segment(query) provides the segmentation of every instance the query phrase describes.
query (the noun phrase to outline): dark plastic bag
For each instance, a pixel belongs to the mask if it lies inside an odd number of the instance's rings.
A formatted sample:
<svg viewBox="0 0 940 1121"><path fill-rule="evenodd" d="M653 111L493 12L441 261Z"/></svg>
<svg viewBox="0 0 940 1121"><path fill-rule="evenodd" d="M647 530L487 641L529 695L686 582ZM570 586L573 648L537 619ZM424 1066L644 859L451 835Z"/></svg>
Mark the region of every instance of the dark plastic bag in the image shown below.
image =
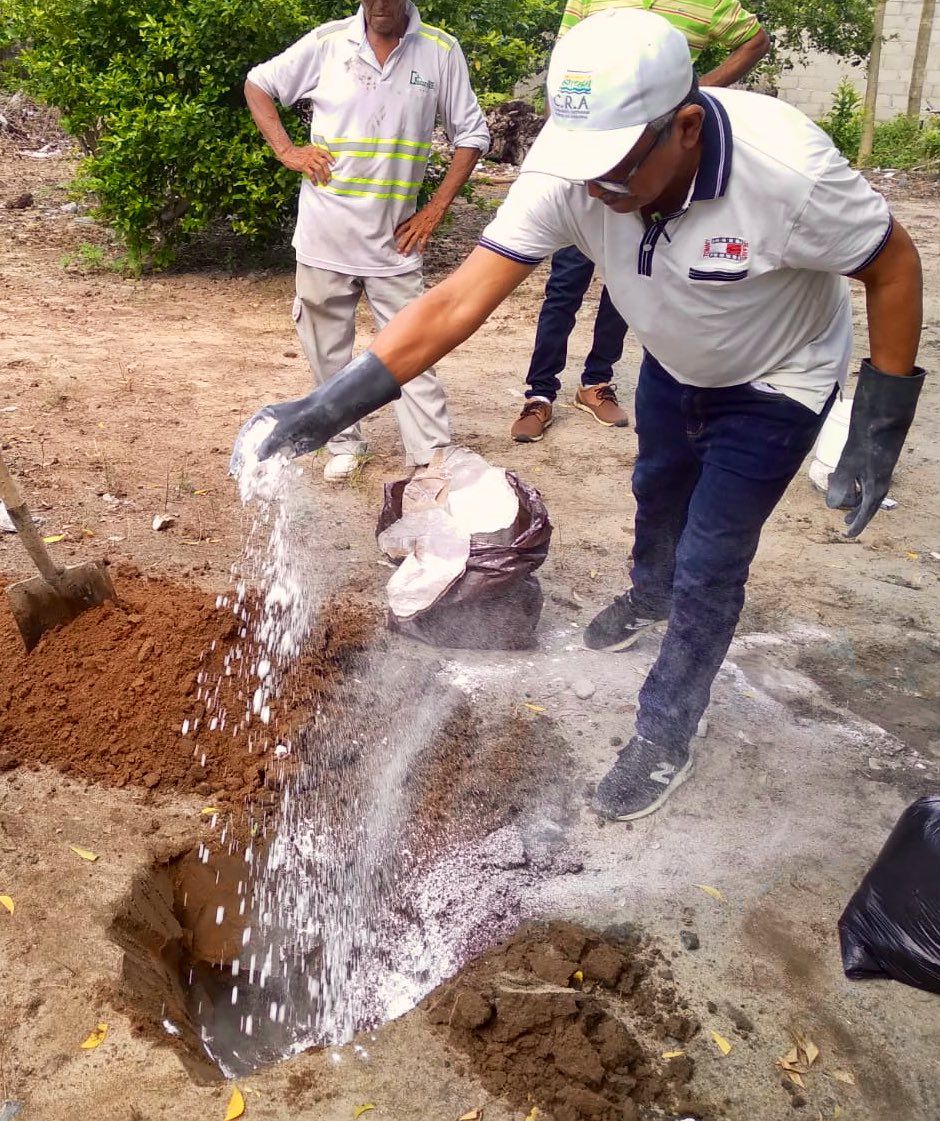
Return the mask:
<svg viewBox="0 0 940 1121"><path fill-rule="evenodd" d="M428 608L404 619L388 613L389 629L435 646L476 649L528 650L535 646L535 633L544 600L538 579L531 575L547 558L552 530L546 507L538 491L507 470L505 477L519 499L519 514L512 525L498 532L472 535L466 571ZM383 506L376 529L377 536L401 517L403 493L408 480L400 480L386 485Z"/></svg>
<svg viewBox="0 0 940 1121"><path fill-rule="evenodd" d="M922 797L905 810L874 863L838 921L844 969L849 979L888 978L940 994L940 796Z"/></svg>

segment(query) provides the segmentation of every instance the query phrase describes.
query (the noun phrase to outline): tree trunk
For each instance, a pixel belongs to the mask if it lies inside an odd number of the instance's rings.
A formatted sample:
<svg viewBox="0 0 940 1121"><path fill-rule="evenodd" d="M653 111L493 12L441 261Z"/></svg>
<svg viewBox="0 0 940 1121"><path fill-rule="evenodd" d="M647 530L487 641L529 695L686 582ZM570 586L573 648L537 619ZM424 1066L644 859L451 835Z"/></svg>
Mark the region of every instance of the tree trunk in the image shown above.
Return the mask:
<svg viewBox="0 0 940 1121"><path fill-rule="evenodd" d="M868 63L863 125L857 161L859 167L866 167L871 158L873 139L883 38L884 19L887 0L876 0L873 16L873 40Z"/></svg>
<svg viewBox="0 0 940 1121"><path fill-rule="evenodd" d="M936 0L923 0L918 34L915 47L907 110L907 116L919 119L921 108L924 82L934 16L936 4Z"/></svg>

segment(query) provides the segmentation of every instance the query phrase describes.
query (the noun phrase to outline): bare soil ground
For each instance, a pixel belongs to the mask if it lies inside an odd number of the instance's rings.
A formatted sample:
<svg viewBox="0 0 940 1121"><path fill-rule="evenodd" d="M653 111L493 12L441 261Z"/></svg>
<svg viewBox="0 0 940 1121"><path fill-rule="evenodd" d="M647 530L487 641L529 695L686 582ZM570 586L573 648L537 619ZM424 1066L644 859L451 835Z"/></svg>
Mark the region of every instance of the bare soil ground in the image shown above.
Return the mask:
<svg viewBox="0 0 940 1121"><path fill-rule="evenodd" d="M134 607L46 640L30 660L20 654L10 620L0 620L0 892L15 898L15 914L0 911L0 1100L23 1101L26 1121L97 1115L109 1121L224 1116L228 1090L153 1041L121 998L122 952L109 933L142 876L207 838L206 798L246 799L264 783L221 753L204 774L193 773L191 745L173 741L201 644L226 633L212 606L242 548L246 526L225 472L234 432L261 403L304 393L310 378L290 323L291 265L232 271L208 265L137 280L110 269L108 235L69 204L70 155L36 160L18 153L40 145L0 136L0 444L62 560L97 556L113 564ZM940 452L935 439L940 392L930 379L892 491L899 504L851 544L804 476L796 479L768 526L754 567L740 636L717 683L695 778L663 812L633 828L601 827L585 813L566 836L584 871L532 887L528 910L590 925L639 924L666 952L656 969L701 1030L662 1027L661 1052L684 1051L695 1062L688 1103L710 1117L930 1121L940 1114L940 999L892 983L848 984L841 975L835 921L905 803L939 785ZM458 352L441 364L458 440L540 488L556 528L550 555L540 574L547 599L538 652L500 657L407 652L462 689L481 712L509 712L569 742L572 789L602 774L628 727L653 646L607 660L580 649L577 629L625 583L631 542L633 431L604 430L568 407L541 445L511 443L544 277L541 270ZM453 1117L483 1107L487 1121L522 1120L533 1104L566 1117L608 1116L606 1071L590 1086L580 1074L606 1048L630 1047L603 1018L625 1007L600 984L587 1013L579 1003L545 1021L581 1058L552 1059L551 1095L540 1097L530 1064L549 1055L542 1033L507 1068L498 1055L499 1016L455 1033L435 1022L450 990L366 1040L368 1062L351 1049L302 1056L245 1082L248 1118L345 1120L369 1102L375 1117ZM388 570L379 566L373 536L383 483L403 473L393 419L385 414L367 423L373 456L351 488L327 488L311 456L302 482L326 529L309 545L339 587L378 605ZM921 361L933 373L940 364L940 257L937 183L878 179L922 250L928 298ZM460 259L487 217L464 207L428 256L429 281ZM817 1041L823 1056L800 1093L774 1067L796 1031ZM508 967L504 952L467 974L466 986L495 1003ZM600 290L595 284L571 345L570 394ZM30 574L13 535L0 535L0 573ZM152 763L126 750L121 726L143 737L153 722ZM639 353L631 336L618 379L628 401ZM90 1052L78 1046L100 1019L111 1025L106 1043ZM658 1080L657 1051L646 1049L639 1086ZM577 700L569 685L585 675L598 686L592 699ZM686 951L678 933L695 929L702 949ZM154 514L176 515L167 531L152 529ZM654 1109L658 1096L643 1089L636 1109ZM95 850L98 861L84 862L69 845ZM857 353L866 346L859 300ZM114 703L95 721L95 697ZM539 970L517 953L511 968ZM336 668L327 649L316 673ZM723 1056L711 1032L733 1043Z"/></svg>

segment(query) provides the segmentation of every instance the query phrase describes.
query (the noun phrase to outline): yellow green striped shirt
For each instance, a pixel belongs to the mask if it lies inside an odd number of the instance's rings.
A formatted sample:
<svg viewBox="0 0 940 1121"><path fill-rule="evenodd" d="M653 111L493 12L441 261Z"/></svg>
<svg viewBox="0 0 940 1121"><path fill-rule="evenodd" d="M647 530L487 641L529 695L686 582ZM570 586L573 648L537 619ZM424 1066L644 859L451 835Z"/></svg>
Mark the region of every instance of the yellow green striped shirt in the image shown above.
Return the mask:
<svg viewBox="0 0 940 1121"><path fill-rule="evenodd" d="M707 46L712 45L731 51L751 39L761 29L757 17L742 7L739 0L567 0L559 32L560 37L582 20L593 14L613 8L639 8L651 11L664 17L687 37L693 62Z"/></svg>

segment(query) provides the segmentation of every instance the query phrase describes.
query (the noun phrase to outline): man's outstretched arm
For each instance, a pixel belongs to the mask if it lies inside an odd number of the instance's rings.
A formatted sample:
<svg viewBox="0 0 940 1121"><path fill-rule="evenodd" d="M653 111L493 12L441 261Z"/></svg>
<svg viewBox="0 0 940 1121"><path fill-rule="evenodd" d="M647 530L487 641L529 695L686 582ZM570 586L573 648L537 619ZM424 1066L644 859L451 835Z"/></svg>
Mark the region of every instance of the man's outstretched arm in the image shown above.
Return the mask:
<svg viewBox="0 0 940 1121"><path fill-rule="evenodd" d="M456 271L396 315L374 340L371 350L386 365L400 385L405 384L457 347L478 330L493 311L533 270L535 266L516 262L485 248L477 246Z"/></svg>
<svg viewBox="0 0 940 1121"><path fill-rule="evenodd" d="M263 407L241 429L233 452L231 470L236 473L252 448L260 461L280 452L291 458L319 449L338 432L401 396L401 387L469 338L495 309L530 273L535 265L517 263L481 246L450 276L400 312L377 336L372 346L305 398Z"/></svg>

